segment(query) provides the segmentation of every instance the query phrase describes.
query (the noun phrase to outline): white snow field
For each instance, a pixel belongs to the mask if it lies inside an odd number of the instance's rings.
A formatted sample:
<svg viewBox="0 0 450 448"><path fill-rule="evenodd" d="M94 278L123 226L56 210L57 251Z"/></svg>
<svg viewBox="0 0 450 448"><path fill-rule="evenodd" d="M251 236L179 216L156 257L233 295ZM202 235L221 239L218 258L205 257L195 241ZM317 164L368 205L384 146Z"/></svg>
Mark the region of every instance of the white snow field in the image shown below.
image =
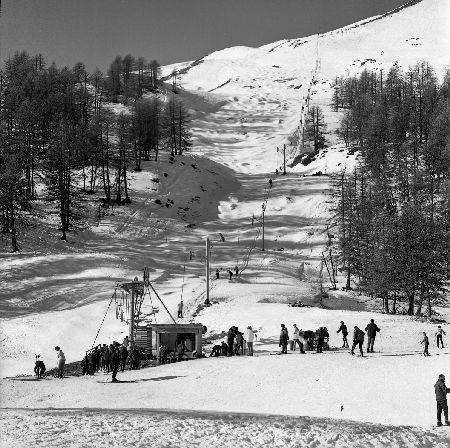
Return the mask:
<svg viewBox="0 0 450 448"><path fill-rule="evenodd" d="M450 429L430 427L435 423L434 384L440 372L450 377L449 308L435 309L447 336L444 350L431 346L429 358L422 357L420 339L423 330L433 339L437 324L423 319L378 313L380 304L356 293L332 292L320 307L318 296L320 261L331 217L328 176L308 176L319 171L327 175L354 168L359 154L350 155L332 133L340 117L330 106L334 77L359 72L365 68L387 71L395 61L404 68L426 58L442 78L450 52L450 0L423 0L387 15L373 18L322 35L281 41L258 48L236 47L215 52L198 61L164 67L164 74L180 69L181 95L191 111L194 145L189 155L145 164L142 173L132 173L130 206L119 207L85 232L69 236L69 243L59 243L47 251L37 250L0 256L1 279L0 363L0 447L116 446L189 447L323 447L450 447ZM144 265L150 268L150 279L173 315L183 290L186 317L179 322L201 322L209 328L206 337L218 341L231 325L257 328L256 357L210 358L119 373L120 383L111 385L109 374L37 381L23 374L32 374L35 353L40 353L49 369L56 363L53 347L60 344L69 362L79 360L92 344L105 315L96 344L122 340L128 329L108 307L116 282L142 275ZM283 155L276 150L285 144L288 164L299 154L298 145L290 143L298 130L309 94L311 104L321 104L329 127L328 146L311 165L288 167L286 175L274 175L282 165ZM331 350L322 354L290 352L283 356L271 356L277 352L280 324L313 330L323 325L329 329ZM354 325L364 327L373 317L382 330L375 343L375 353L361 359L340 348L339 321L344 320L351 331ZM211 270L221 269L221 279L211 281L212 306L205 309L204 236L212 239ZM264 253L256 220L266 200ZM239 280L228 281L225 271L237 265L244 269ZM287 304L298 299L313 307L292 309ZM170 320L162 310L157 316L158 323ZM254 248L246 266L248 248Z"/></svg>

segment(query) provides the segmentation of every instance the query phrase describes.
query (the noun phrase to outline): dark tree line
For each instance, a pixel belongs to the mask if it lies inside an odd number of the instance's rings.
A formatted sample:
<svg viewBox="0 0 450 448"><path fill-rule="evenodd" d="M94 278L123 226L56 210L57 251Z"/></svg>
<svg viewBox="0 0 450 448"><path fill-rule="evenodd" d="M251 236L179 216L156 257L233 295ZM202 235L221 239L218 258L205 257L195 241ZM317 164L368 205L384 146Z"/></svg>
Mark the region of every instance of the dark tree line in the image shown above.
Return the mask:
<svg viewBox="0 0 450 448"><path fill-rule="evenodd" d="M99 188L104 192L104 202L120 204L130 202L128 175L130 170L140 170L142 160L150 160L152 152L156 161L160 150L180 155L191 146L188 114L180 99L171 93L169 99L165 99L165 89L159 82L159 66L155 60L148 65L143 58L135 59L129 55L123 58L115 58L106 77L97 69L90 75L81 62L71 68L59 68L54 64L47 66L41 55L33 56L21 51L6 61L0 72L0 229L2 238L10 238L13 252L19 250L18 235L24 221L31 213L36 199L46 199L56 206L60 218L62 239L66 239L80 212L83 195L96 193ZM114 113L108 101L127 101L128 107L120 114ZM45 187L38 198L37 185Z"/></svg>
<svg viewBox="0 0 450 448"><path fill-rule="evenodd" d="M336 80L334 107L345 109L339 132L349 146L360 147L363 163L352 173L343 173L336 181L334 194L337 200L336 213L341 261L347 275L346 287L350 289L352 277L358 280L358 287L372 295L382 299L385 312L397 313L400 309L410 315L425 313L431 318L433 304L443 303L450 276L450 71L439 84L431 65L422 61L404 73L395 65L387 74L365 71L358 77Z"/></svg>

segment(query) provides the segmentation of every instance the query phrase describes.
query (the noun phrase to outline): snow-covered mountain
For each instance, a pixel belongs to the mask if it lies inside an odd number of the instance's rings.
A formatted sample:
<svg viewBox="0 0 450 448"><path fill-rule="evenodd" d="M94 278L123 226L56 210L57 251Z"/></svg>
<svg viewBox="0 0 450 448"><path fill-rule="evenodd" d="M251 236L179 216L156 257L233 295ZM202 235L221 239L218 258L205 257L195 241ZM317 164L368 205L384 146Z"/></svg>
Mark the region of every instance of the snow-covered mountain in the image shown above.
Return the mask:
<svg viewBox="0 0 450 448"><path fill-rule="evenodd" d="M196 61L166 66L162 74L167 76L174 70L178 71L183 88L204 97L206 101L217 105L217 110L202 113L203 109L192 103L192 108L198 111L194 127L196 139L195 150L228 165L237 171L258 173L273 172L281 160L275 149L288 142L288 137L299 131L302 109L309 96L312 103L322 105L330 130L334 128L339 116L332 113L329 107L333 91L331 86L336 76L357 74L366 69L387 72L394 63L406 69L419 61L426 60L434 67L438 76L442 76L450 61L450 2L446 0L424 0L409 2L393 11L326 33L295 39L283 40L256 48L237 46L214 52ZM297 154L297 147L288 147L288 161ZM336 143L331 135L331 143Z"/></svg>

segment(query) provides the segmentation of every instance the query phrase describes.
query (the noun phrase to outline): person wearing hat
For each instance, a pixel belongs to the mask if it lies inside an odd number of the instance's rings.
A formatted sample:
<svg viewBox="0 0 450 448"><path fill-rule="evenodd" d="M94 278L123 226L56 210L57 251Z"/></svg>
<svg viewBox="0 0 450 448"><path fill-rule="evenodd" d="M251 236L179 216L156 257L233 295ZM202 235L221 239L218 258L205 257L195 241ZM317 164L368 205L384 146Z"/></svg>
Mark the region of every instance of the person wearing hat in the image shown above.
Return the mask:
<svg viewBox="0 0 450 448"><path fill-rule="evenodd" d="M445 382L445 376L442 374L440 374L438 380L434 386L436 398L437 406L437 426L442 426L441 414L444 413L445 425L450 425L449 419L448 418L448 414L447 393L450 392L450 389L446 387Z"/></svg>
<svg viewBox="0 0 450 448"><path fill-rule="evenodd" d="M64 376L64 368L66 359L64 354L60 347L59 346L55 346L55 351L57 351L58 362L57 365L57 378L63 378Z"/></svg>
<svg viewBox="0 0 450 448"><path fill-rule="evenodd" d="M253 346L255 335L254 331L253 331L251 326L248 326L245 335L245 339L247 344L248 352L248 356L253 356L254 354Z"/></svg>

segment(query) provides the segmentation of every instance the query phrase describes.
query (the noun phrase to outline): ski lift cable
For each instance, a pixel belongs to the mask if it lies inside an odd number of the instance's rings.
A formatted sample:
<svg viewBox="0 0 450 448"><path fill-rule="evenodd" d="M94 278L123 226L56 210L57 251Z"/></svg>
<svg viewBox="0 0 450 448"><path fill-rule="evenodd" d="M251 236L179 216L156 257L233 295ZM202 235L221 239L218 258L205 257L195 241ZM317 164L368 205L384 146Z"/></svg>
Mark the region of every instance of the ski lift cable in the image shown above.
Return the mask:
<svg viewBox="0 0 450 448"><path fill-rule="evenodd" d="M106 311L101 323L94 340L92 345L91 349L93 348L100 332L103 324L108 313L108 312L113 300L115 299L116 295L116 289L115 289L113 294L109 303Z"/></svg>

